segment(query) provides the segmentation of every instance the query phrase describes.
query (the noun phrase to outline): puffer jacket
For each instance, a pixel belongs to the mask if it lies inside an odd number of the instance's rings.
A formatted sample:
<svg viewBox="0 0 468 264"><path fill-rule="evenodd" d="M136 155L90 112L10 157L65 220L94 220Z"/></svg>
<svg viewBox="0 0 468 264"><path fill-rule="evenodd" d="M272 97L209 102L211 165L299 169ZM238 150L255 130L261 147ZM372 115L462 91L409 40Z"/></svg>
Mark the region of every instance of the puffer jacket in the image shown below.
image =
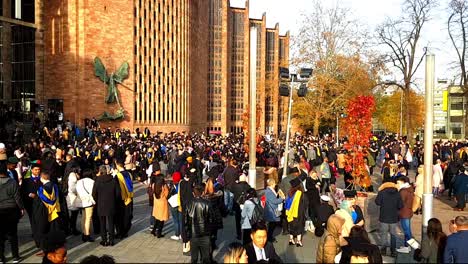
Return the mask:
<svg viewBox="0 0 468 264"><path fill-rule="evenodd" d="M341 230L345 220L338 215L334 214L329 219L327 223L327 228L318 245L316 256L316 263L334 263L335 256L341 251L340 244L340 236Z"/></svg>
<svg viewBox="0 0 468 264"><path fill-rule="evenodd" d="M193 199L188 205L186 211L184 215L184 221L186 229L186 233L188 238L208 236L211 234L210 229L214 222L215 217L213 209L208 201L200 197Z"/></svg>
<svg viewBox="0 0 468 264"><path fill-rule="evenodd" d="M386 182L379 187L379 191L375 200L376 205L380 206L379 222L384 223L389 223L387 224L397 223L399 219L399 213L400 209L404 207L400 193L398 191L396 184L390 182Z"/></svg>
<svg viewBox="0 0 468 264"><path fill-rule="evenodd" d="M8 177L0 177L0 210L5 209L13 209L15 208L24 209L24 207L21 198L18 186L15 180L12 179Z"/></svg>

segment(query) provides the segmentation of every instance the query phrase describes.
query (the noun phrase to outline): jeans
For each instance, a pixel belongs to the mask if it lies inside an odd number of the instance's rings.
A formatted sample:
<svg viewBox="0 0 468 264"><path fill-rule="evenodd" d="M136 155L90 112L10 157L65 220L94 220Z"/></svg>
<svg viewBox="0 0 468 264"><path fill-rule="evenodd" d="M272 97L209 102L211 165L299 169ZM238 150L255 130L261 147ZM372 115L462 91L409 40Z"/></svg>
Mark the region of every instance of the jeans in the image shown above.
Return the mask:
<svg viewBox="0 0 468 264"><path fill-rule="evenodd" d="M404 234L405 240L405 246L409 246L408 245L406 242L412 238L411 225L411 218L403 218L401 219L400 220L400 225L402 230Z"/></svg>
<svg viewBox="0 0 468 264"><path fill-rule="evenodd" d="M434 196L438 196L439 194L439 187L433 187L432 190L432 192Z"/></svg>
<svg viewBox="0 0 468 264"><path fill-rule="evenodd" d="M212 255L211 247L210 236L205 236L201 237L192 237L190 241L191 241L191 263L199 263L198 260L199 254L201 258L201 263L211 263L211 253Z"/></svg>
<svg viewBox="0 0 468 264"><path fill-rule="evenodd" d="M90 207L84 208L82 212L82 229L83 235L87 235L86 236L90 235L91 224L93 212L93 208L92 206Z"/></svg>
<svg viewBox="0 0 468 264"><path fill-rule="evenodd" d="M181 235L182 223L182 213L178 211L178 207L172 207L170 208L171 212L174 229L175 236L179 236Z"/></svg>
<svg viewBox="0 0 468 264"><path fill-rule="evenodd" d="M390 245L391 252L395 252L395 251L397 247L397 241L401 243L401 239L399 237L397 233L397 227L398 223L390 223L392 224L386 223L382 223L381 221L380 226L380 240L381 246L382 248L389 247ZM389 244L388 238L388 234L390 234L390 242Z"/></svg>
<svg viewBox="0 0 468 264"><path fill-rule="evenodd" d="M226 208L228 212L231 212L232 210L234 199L234 194L228 190L226 188L224 191L224 201Z"/></svg>

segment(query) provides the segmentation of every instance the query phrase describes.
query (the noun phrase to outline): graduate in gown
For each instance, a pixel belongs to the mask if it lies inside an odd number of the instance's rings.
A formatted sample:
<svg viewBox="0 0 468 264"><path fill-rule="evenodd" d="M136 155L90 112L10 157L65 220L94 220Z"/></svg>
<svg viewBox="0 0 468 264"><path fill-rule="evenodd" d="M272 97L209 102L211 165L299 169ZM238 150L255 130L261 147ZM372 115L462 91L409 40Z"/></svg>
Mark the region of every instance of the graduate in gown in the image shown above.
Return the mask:
<svg viewBox="0 0 468 264"><path fill-rule="evenodd" d="M115 221L116 229L117 233L116 237L122 239L126 238L130 229L132 224L131 222L133 218L133 187L132 176L129 172L125 170L122 162L119 161L116 163L117 167L117 172L115 178L120 188L121 199L117 203L117 209Z"/></svg>
<svg viewBox="0 0 468 264"><path fill-rule="evenodd" d="M33 202L32 214L33 214L32 218L34 227L33 237L37 246L42 248L42 243L48 232L61 230L61 220L59 216L60 208L59 192L58 187L55 183L51 182L49 174L42 171L40 180L43 184L38 190Z"/></svg>
<svg viewBox="0 0 468 264"><path fill-rule="evenodd" d="M33 163L31 169L31 177L23 179L22 184L20 188L21 197L26 211L28 215L31 227L32 232L34 235L34 228L33 221L32 217L33 213L32 211L34 198L37 196L37 192L42 183L40 179L41 165L38 163Z"/></svg>

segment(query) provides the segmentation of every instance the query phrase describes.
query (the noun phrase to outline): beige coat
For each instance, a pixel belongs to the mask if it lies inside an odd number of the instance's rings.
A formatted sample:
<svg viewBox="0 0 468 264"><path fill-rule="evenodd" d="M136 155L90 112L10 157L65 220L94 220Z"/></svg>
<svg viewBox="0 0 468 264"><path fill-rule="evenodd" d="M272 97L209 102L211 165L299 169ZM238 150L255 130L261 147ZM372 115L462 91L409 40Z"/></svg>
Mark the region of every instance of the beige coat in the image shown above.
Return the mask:
<svg viewBox="0 0 468 264"><path fill-rule="evenodd" d="M155 199L157 198L153 195L154 202L152 215L158 220L161 221L165 221L169 220L169 210L167 196L168 198L169 190L167 186L168 185L164 185L162 191L160 198L161 199Z"/></svg>
<svg viewBox="0 0 468 264"><path fill-rule="evenodd" d="M316 256L316 263L334 263L335 256L341 251L340 242L340 237L341 229L344 223L344 219L334 213L328 220L327 224L327 228L323 236L322 236L318 245Z"/></svg>

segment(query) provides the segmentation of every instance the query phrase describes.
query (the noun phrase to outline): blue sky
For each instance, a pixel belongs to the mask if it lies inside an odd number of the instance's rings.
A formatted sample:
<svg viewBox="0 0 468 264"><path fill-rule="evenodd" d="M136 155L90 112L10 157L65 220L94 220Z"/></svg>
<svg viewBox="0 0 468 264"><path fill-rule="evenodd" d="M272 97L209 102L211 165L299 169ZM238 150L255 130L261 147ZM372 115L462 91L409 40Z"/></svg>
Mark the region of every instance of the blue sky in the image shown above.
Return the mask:
<svg viewBox="0 0 468 264"><path fill-rule="evenodd" d="M454 50L448 36L446 26L447 15L446 11L448 0L441 0L438 7L432 12L432 20L425 25L420 47L429 46L431 52L435 54L436 58L436 78L445 78L452 79L454 74L449 68L449 64L456 59ZM267 27L273 27L277 21L280 25L280 33L283 34L289 29L293 36L297 31L300 21L301 14L310 13L313 7L310 0L250 0L250 17L255 18L261 18L262 13L266 12ZM368 26L369 31L373 32L376 26L384 20L385 16L398 16L401 12L400 4L404 0L322 0L325 6L337 3L350 8L354 18L358 18L362 23ZM424 62L417 73L418 83L423 83L424 73ZM245 0L231 0L231 6L241 7L245 6Z"/></svg>

